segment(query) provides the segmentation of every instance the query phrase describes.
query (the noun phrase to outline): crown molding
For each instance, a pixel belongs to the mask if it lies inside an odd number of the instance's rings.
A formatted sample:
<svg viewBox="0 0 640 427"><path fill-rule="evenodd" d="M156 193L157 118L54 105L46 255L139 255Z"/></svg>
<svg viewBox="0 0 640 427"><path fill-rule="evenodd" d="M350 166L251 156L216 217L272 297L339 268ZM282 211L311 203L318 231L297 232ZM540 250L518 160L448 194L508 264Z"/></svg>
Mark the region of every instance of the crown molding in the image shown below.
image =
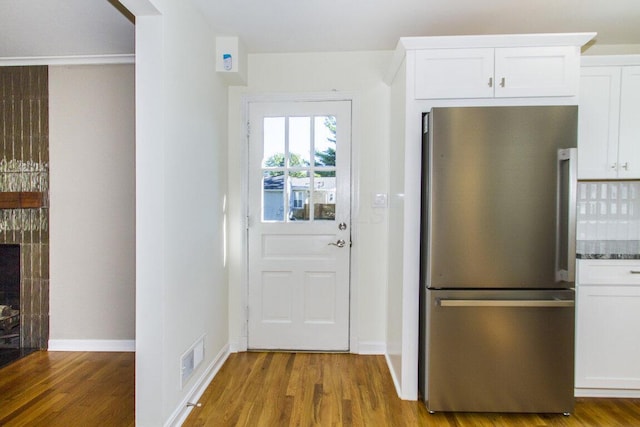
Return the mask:
<svg viewBox="0 0 640 427"><path fill-rule="evenodd" d="M115 54L113 55L83 55L61 56L12 57L0 57L0 66L22 66L45 65L88 65L111 64L131 64L135 63L135 54Z"/></svg>

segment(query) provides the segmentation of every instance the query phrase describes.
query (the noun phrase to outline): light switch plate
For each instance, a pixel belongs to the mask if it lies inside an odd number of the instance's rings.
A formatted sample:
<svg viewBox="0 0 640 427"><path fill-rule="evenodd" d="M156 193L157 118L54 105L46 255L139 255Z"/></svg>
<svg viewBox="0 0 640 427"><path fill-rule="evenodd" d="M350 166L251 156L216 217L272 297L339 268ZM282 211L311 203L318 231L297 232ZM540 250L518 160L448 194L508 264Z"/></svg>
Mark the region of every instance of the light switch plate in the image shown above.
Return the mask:
<svg viewBox="0 0 640 427"><path fill-rule="evenodd" d="M372 207L377 208L386 208L388 204L388 197L387 193L377 193L373 194Z"/></svg>

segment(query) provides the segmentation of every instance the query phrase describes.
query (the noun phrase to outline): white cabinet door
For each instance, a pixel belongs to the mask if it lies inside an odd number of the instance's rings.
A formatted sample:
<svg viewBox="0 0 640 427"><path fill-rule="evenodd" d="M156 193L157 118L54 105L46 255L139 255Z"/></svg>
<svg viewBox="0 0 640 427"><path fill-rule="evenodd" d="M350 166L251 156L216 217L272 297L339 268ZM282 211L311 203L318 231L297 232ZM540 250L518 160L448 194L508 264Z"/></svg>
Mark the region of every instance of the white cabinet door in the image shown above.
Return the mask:
<svg viewBox="0 0 640 427"><path fill-rule="evenodd" d="M488 98L493 97L493 82L494 48L472 48L468 49L428 49L416 51L415 60L415 99L469 98Z"/></svg>
<svg viewBox="0 0 640 427"><path fill-rule="evenodd" d="M535 97L558 96L574 96L578 93L580 53L578 47L568 46L550 47L495 48L495 97Z"/></svg>
<svg viewBox="0 0 640 427"><path fill-rule="evenodd" d="M576 388L609 388L640 389L640 334L640 286L597 286L581 285L577 293L576 376Z"/></svg>
<svg viewBox="0 0 640 427"><path fill-rule="evenodd" d="M633 274L632 271L640 271L640 261L614 261L604 260L590 261L580 260L578 264L578 275L576 310L576 388L617 389L640 389L640 294L640 274ZM607 282L606 277L610 277L609 284L601 284Z"/></svg>
<svg viewBox="0 0 640 427"><path fill-rule="evenodd" d="M579 150L578 175L579 179L640 179L640 66L604 66L602 67L583 67L581 74L579 109Z"/></svg>
<svg viewBox="0 0 640 427"><path fill-rule="evenodd" d="M619 178L628 179L635 179L640 178L640 66L622 67L622 86L620 102L620 127L618 161L618 174Z"/></svg>
<svg viewBox="0 0 640 427"><path fill-rule="evenodd" d="M611 179L617 177L618 140L619 125L621 76L619 67L584 67L581 72L579 103L578 153L578 179Z"/></svg>

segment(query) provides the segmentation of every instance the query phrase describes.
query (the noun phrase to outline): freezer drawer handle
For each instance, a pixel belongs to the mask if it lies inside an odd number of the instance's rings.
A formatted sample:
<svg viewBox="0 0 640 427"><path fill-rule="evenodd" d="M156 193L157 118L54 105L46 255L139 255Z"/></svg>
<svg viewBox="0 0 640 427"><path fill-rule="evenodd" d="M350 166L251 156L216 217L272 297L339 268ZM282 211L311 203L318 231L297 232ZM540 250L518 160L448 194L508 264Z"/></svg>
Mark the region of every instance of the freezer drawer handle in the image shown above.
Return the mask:
<svg viewBox="0 0 640 427"><path fill-rule="evenodd" d="M574 300L472 300L450 299L440 299L436 302L443 307L557 307L574 307Z"/></svg>
<svg viewBox="0 0 640 427"><path fill-rule="evenodd" d="M633 274L640 274L640 270L630 270L630 273Z"/></svg>

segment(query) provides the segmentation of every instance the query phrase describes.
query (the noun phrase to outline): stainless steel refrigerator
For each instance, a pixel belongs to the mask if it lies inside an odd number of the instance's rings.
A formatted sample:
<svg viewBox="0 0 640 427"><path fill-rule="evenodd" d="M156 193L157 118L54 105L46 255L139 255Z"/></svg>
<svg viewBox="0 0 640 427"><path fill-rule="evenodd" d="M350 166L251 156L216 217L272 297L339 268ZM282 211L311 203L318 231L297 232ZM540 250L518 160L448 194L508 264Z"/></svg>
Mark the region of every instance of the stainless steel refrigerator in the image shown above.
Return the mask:
<svg viewBox="0 0 640 427"><path fill-rule="evenodd" d="M421 244L420 391L429 411L516 412L571 413L574 406L574 291L577 106L536 106L532 107L485 107L435 108L425 115L424 123Z"/></svg>

